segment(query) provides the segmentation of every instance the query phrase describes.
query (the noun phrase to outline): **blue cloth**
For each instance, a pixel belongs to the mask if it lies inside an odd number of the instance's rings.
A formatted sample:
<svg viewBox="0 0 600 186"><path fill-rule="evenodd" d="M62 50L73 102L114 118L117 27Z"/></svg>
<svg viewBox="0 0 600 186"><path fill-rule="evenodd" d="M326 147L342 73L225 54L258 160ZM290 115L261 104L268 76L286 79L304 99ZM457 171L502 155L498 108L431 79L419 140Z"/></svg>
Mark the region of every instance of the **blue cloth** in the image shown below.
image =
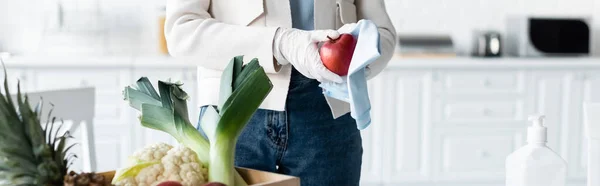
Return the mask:
<svg viewBox="0 0 600 186"><path fill-rule="evenodd" d="M368 92L368 87L365 72L365 67L375 61L380 56L379 47L379 33L377 27L372 21L366 20L360 20L355 27L350 33L357 39L357 43L351 62L348 74L343 83L326 82L319 85L324 89L323 94L329 97L344 101L350 104L351 116L356 120L357 128L361 130L367 128L371 122L371 118L370 114L371 108Z"/></svg>
<svg viewBox="0 0 600 186"><path fill-rule="evenodd" d="M235 161L236 166L296 176L300 178L302 186L340 185L347 186L358 186L360 179L363 149L361 136L354 119L348 114L334 119L317 80L307 78L293 68L286 103L286 108L284 112L260 109L255 113L239 137L236 148ZM313 0L290 0L293 28L308 30L314 30L313 9ZM201 108L200 121L205 110L206 106ZM202 132L198 123L198 130Z"/></svg>

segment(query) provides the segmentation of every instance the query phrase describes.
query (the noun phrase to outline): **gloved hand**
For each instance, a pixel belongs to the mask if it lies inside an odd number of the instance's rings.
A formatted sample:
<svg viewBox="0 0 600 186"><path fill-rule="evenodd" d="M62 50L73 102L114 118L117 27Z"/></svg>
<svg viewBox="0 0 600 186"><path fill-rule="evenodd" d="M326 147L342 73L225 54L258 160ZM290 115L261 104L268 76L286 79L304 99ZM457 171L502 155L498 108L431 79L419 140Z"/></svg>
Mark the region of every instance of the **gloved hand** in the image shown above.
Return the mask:
<svg viewBox="0 0 600 186"><path fill-rule="evenodd" d="M348 33L352 32L355 28L357 24L355 23L347 23L349 24L345 24L337 30L340 34L347 33Z"/></svg>
<svg viewBox="0 0 600 186"><path fill-rule="evenodd" d="M324 30L306 31L290 28L279 28L275 35L274 48L273 46L275 60L276 59L280 65L284 65L291 64L302 74L308 78L315 79L320 82L329 81L340 83L344 80L336 74L328 70L321 61L318 49L318 43L320 42L329 41L328 37L335 39L339 38L339 33L334 30Z"/></svg>
<svg viewBox="0 0 600 186"><path fill-rule="evenodd" d="M353 31L356 27L357 23L347 23L349 24L345 24L337 30L339 34L349 33ZM369 66L366 66L365 69L365 76L368 77L370 76L371 70Z"/></svg>

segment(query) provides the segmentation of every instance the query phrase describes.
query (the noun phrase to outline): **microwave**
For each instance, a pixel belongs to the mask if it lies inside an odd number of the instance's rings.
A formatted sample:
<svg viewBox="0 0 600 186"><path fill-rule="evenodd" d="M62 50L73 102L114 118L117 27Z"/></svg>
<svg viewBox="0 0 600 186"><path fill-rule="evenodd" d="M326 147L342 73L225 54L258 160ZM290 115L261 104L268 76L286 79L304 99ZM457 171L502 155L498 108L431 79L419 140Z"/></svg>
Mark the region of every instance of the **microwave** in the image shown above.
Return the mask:
<svg viewBox="0 0 600 186"><path fill-rule="evenodd" d="M507 34L505 40L505 46L504 50L507 55L523 57L552 56L570 56L589 55L591 46L591 33L590 26L592 22L591 18L583 17L570 17L566 18L554 17L538 17L516 16L512 16L507 19L506 28Z"/></svg>

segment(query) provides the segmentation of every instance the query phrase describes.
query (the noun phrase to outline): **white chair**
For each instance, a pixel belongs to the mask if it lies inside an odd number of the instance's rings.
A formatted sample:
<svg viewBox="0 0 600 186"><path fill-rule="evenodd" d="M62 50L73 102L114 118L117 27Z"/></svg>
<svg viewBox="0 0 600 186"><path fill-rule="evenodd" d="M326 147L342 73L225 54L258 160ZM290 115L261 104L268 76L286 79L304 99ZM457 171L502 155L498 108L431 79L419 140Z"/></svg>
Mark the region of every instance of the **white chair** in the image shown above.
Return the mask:
<svg viewBox="0 0 600 186"><path fill-rule="evenodd" d="M600 186L600 130L600 103L585 103L583 108L584 112L584 119L586 134L588 141L588 172L587 176L588 182L588 186Z"/></svg>
<svg viewBox="0 0 600 186"><path fill-rule="evenodd" d="M34 92L25 92L28 96L30 105L33 107L42 99L44 103L44 106L41 117L43 125L47 119L52 119L46 117L51 108L50 103L54 105L52 112L52 116L54 116L58 119L62 119L66 121L72 121L69 131L73 134L79 131L82 139L79 139L82 151L82 154L78 154L79 158L77 161L82 161L82 171L89 172L96 171L96 158L94 134L93 127L93 123L95 107L95 88L80 88L76 89L67 89L50 91ZM12 95L13 98L16 102L16 96ZM82 129L78 129L80 125Z"/></svg>

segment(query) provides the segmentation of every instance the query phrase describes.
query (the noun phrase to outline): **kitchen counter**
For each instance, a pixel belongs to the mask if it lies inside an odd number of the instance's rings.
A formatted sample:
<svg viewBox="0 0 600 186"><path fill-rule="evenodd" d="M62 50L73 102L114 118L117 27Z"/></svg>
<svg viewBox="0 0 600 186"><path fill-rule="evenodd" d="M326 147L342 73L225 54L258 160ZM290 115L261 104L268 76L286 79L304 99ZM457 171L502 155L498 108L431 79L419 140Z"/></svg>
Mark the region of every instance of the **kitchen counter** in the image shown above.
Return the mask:
<svg viewBox="0 0 600 186"><path fill-rule="evenodd" d="M48 57L40 56L14 56L9 58L5 59L4 63L10 67L26 67L30 66L43 67L45 66L50 67L70 67L74 66L81 67L134 67L138 66L151 67L195 67L194 63L190 61L180 60L167 56L145 56L141 57L129 56L92 56L88 57L84 56L66 57L62 57L52 56Z"/></svg>
<svg viewBox="0 0 600 186"><path fill-rule="evenodd" d="M507 57L497 58L486 58L464 57L428 58L403 58L399 56L394 56L390 62L387 68L429 68L433 67L454 68L479 68L483 67L488 68L512 68L516 67L523 68L565 68L563 67L576 68L600 67L600 58L596 57L551 57L529 58L511 58Z"/></svg>
<svg viewBox="0 0 600 186"><path fill-rule="evenodd" d="M516 67L523 68L577 68L600 67L600 57L554 57L532 58L511 58L507 57L497 58L452 57L438 58L403 58L399 56L394 56L390 62L387 68L408 68L412 69L417 68L430 68L434 67L447 68L512 68ZM193 60L185 60L177 59L167 56L120 56L76 57L65 57L21 56L14 56L5 60L5 64L12 67L25 66L46 66L50 67L71 66L81 66L130 67L139 66L160 67L195 67Z"/></svg>

